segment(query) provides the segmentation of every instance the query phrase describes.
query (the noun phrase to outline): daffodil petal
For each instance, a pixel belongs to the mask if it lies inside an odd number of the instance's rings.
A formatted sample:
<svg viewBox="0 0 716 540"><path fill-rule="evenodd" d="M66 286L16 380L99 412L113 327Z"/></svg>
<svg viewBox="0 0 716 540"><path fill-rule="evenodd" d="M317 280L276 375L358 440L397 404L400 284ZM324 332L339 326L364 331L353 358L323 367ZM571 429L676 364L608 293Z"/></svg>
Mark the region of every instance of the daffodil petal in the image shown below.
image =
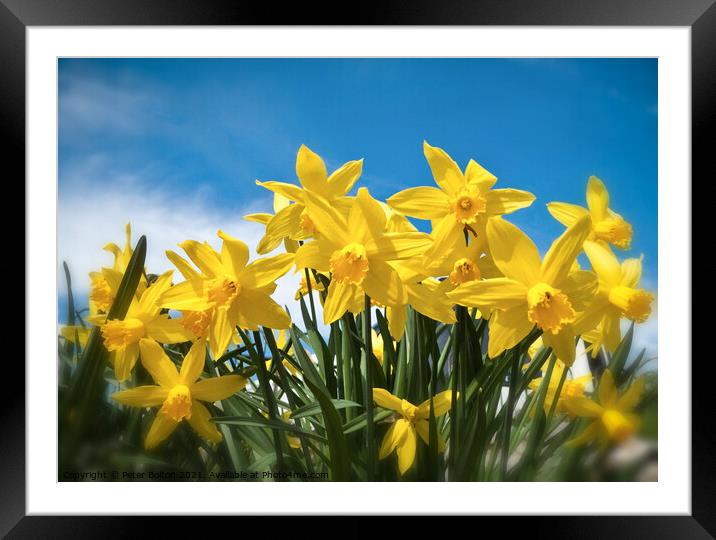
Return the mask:
<svg viewBox="0 0 716 540"><path fill-rule="evenodd" d="M223 266L229 269L234 276L238 276L244 268L249 258L249 250L247 245L242 241L231 236L220 230L217 235L223 240L221 256Z"/></svg>
<svg viewBox="0 0 716 540"><path fill-rule="evenodd" d="M155 315L160 312L159 299L163 293L171 287L171 278L174 271L168 271L158 277L143 293L139 301L139 309L143 312L148 314Z"/></svg>
<svg viewBox="0 0 716 540"><path fill-rule="evenodd" d="M362 173L362 169L363 159L347 162L329 176L327 181L328 187L328 196L333 197L339 197L349 192Z"/></svg>
<svg viewBox="0 0 716 540"><path fill-rule="evenodd" d="M445 192L437 188L431 187L414 187L398 192L386 200L387 204L391 207L409 216L424 219L438 219L446 215L449 210L449 197Z"/></svg>
<svg viewBox="0 0 716 540"><path fill-rule="evenodd" d="M261 224L265 226L270 221L274 214L266 213L253 213L242 216L246 221L253 222Z"/></svg>
<svg viewBox="0 0 716 540"><path fill-rule="evenodd" d="M451 404L452 390L447 390L436 394L433 398L433 402L434 416L437 417L444 415L450 410ZM428 419L430 414L430 398L418 406L418 416L424 419Z"/></svg>
<svg viewBox="0 0 716 540"><path fill-rule="evenodd" d="M241 284L242 288L257 289L268 285L272 283L277 279L287 273L294 264L294 255L290 253L283 253L272 257L257 259L244 269L238 277Z"/></svg>
<svg viewBox="0 0 716 540"><path fill-rule="evenodd" d="M393 422L390 426L386 432L382 441L381 446L379 450L379 459L384 459L392 453L396 446L398 442L397 438L395 437L396 431L397 422Z"/></svg>
<svg viewBox="0 0 716 540"><path fill-rule="evenodd" d="M495 176L475 161L471 159L469 161L465 171L465 177L468 185L475 187L480 191L484 193L492 187L496 183L497 179Z"/></svg>
<svg viewBox="0 0 716 540"><path fill-rule="evenodd" d="M591 218L588 216L584 216L563 232L552 244L545 256L541 266L541 271L542 281L551 284L557 285L568 276L576 258L582 251L584 242L591 232Z"/></svg>
<svg viewBox="0 0 716 540"><path fill-rule="evenodd" d="M603 409L601 406L591 399L584 397L577 397L565 396L562 400L565 410L577 416L583 417L596 418L602 415Z"/></svg>
<svg viewBox="0 0 716 540"><path fill-rule="evenodd" d="M619 410L624 411L630 411L634 409L640 400L645 388L645 380L640 377L634 381L627 391L618 399L616 405Z"/></svg>
<svg viewBox="0 0 716 540"><path fill-rule="evenodd" d="M301 245L298 249L295 255L295 262L297 270L306 268L313 269L320 272L325 272L329 271L329 264L331 252L325 248L318 240Z"/></svg>
<svg viewBox="0 0 716 540"><path fill-rule="evenodd" d="M278 304L263 290L257 290L253 291L243 291L237 302L238 310L242 317L252 322L253 324L275 329L284 329L289 328L291 322L290 318L284 309Z"/></svg>
<svg viewBox="0 0 716 540"><path fill-rule="evenodd" d="M238 375L226 375L219 377L215 377L201 380L191 385L191 393L193 398L203 401L210 402L220 401L228 398L244 388L247 382L245 378Z"/></svg>
<svg viewBox="0 0 716 540"><path fill-rule="evenodd" d="M449 195L455 196L466 184L465 178L460 169L453 159L441 148L431 146L426 142L423 143L424 153L430 167L436 183Z"/></svg>
<svg viewBox="0 0 716 540"><path fill-rule="evenodd" d="M620 285L628 287L634 288L638 285L641 278L642 270L642 258L630 258L623 261L621 265L621 276Z"/></svg>
<svg viewBox="0 0 716 540"><path fill-rule="evenodd" d="M598 387L598 393L600 404L606 408L612 408L617 402L618 395L613 375L610 370L606 369L603 373L600 379Z"/></svg>
<svg viewBox="0 0 716 540"><path fill-rule="evenodd" d="M427 234L418 232L405 232L403 233L386 233L371 241L365 245L366 251L369 259L375 257L385 261L389 261L400 260L415 257L423 254L432 246L433 240L431 236Z"/></svg>
<svg viewBox="0 0 716 540"><path fill-rule="evenodd" d="M528 320L526 306L520 305L504 311L496 310L490 318L489 326L488 355L491 358L495 358L504 351L513 347L519 343L523 338L527 336L535 325Z"/></svg>
<svg viewBox="0 0 716 540"><path fill-rule="evenodd" d="M266 226L266 236L281 239L297 235L300 229L300 218L302 213L306 208L303 204L297 203L285 207L275 214Z"/></svg>
<svg viewBox="0 0 716 540"><path fill-rule="evenodd" d="M325 164L320 156L319 156L303 144L298 151L296 163L296 173L301 183L304 188L319 193L324 193L327 183L327 172Z"/></svg>
<svg viewBox="0 0 716 540"><path fill-rule="evenodd" d="M175 252L171 250L167 250L165 253L167 257L176 267L185 279L189 280L197 278L200 275L196 271L185 259Z"/></svg>
<svg viewBox="0 0 716 540"><path fill-rule="evenodd" d="M581 206L573 204L561 202L551 202L547 204L547 209L554 218L566 227L573 225L577 220L584 216L589 214L588 210Z"/></svg>
<svg viewBox="0 0 716 540"><path fill-rule="evenodd" d="M132 343L113 352L114 358L114 369L115 377L118 382L123 382L128 378L139 357L139 347L136 343Z"/></svg>
<svg viewBox="0 0 716 540"><path fill-rule="evenodd" d="M404 422L409 425L404 429L404 435L396 447L396 451L398 456L398 463L400 474L403 475L413 464L415 460L416 450L416 434L414 429L406 420L398 420L398 422Z"/></svg>
<svg viewBox="0 0 716 540"><path fill-rule="evenodd" d="M208 277L215 277L223 274L224 271L219 254L217 253L209 246L193 240L188 240L179 244L184 250L195 265Z"/></svg>
<svg viewBox="0 0 716 540"><path fill-rule="evenodd" d="M598 281L597 277L593 272L580 270L569 274L566 279L558 283L558 286L569 298L573 308L577 311L582 311L588 308L598 291Z"/></svg>
<svg viewBox="0 0 716 540"><path fill-rule="evenodd" d="M580 446L586 444L596 438L598 434L599 428L598 422L592 422L589 426L582 431L582 433L570 440L566 444L571 447Z"/></svg>
<svg viewBox="0 0 716 540"><path fill-rule="evenodd" d="M539 278L541 263L538 250L530 238L516 226L500 218L493 218L488 221L486 230L490 252L496 265L504 275L514 280L519 281L529 287L535 284Z"/></svg>
<svg viewBox="0 0 716 540"><path fill-rule="evenodd" d="M544 346L551 347L559 360L569 367L574 363L576 351L575 334L571 325L565 325L558 333L544 332L543 337Z"/></svg>
<svg viewBox="0 0 716 540"><path fill-rule="evenodd" d="M170 436L179 424L179 422L177 422L167 415L159 412L156 415L148 433L145 439L145 449L150 450L155 448L162 442Z"/></svg>
<svg viewBox="0 0 716 540"><path fill-rule="evenodd" d="M179 383L179 375L175 366L158 343L152 339L142 338L139 343L142 364L156 382L160 385L166 387L172 387Z"/></svg>
<svg viewBox="0 0 716 540"><path fill-rule="evenodd" d="M180 283L171 287L160 295L159 302L160 307L186 311L203 311L213 307L213 303L209 301L207 296L208 290L208 281L202 278L198 278Z"/></svg>
<svg viewBox="0 0 716 540"><path fill-rule="evenodd" d="M508 214L520 209L529 207L536 198L532 193L526 191L514 189L497 189L486 192L486 211L488 215L499 215Z"/></svg>
<svg viewBox="0 0 716 540"><path fill-rule="evenodd" d="M145 327L147 336L161 343L169 344L176 343L182 343L191 340L194 336L190 331L183 327L178 319L171 319L166 315L162 315L145 323Z"/></svg>
<svg viewBox="0 0 716 540"><path fill-rule="evenodd" d="M387 409L399 412L402 410L402 399L392 394L388 390L381 388L373 388L373 401L380 406Z"/></svg>
<svg viewBox="0 0 716 540"><path fill-rule="evenodd" d="M362 287L366 294L383 305L405 305L408 301L407 292L397 271L387 263L378 259L369 259L370 268L362 283Z"/></svg>
<svg viewBox="0 0 716 540"><path fill-rule="evenodd" d="M319 233L326 230L329 233L324 238L335 244L338 249L351 242L348 228L347 221L336 208L323 198L310 192L306 192L305 198L309 216Z"/></svg>
<svg viewBox="0 0 716 540"><path fill-rule="evenodd" d="M394 340L397 342L401 341L405 328L405 324L407 320L407 306L388 306L386 309L386 317L388 321L389 331Z"/></svg>
<svg viewBox="0 0 716 540"><path fill-rule="evenodd" d="M222 440L222 436L215 424L210 421L211 416L207 408L202 404L196 401L192 402L191 416L186 419L195 432L205 439L213 443L217 443Z"/></svg>
<svg viewBox="0 0 716 540"><path fill-rule="evenodd" d="M602 281L610 287L618 285L621 280L621 267L616 257L609 248L602 244L591 241L584 241L584 250L594 270Z"/></svg>
<svg viewBox="0 0 716 540"><path fill-rule="evenodd" d="M609 195L602 181L595 176L591 176L588 181L586 197L588 207L595 222L601 221L607 217L607 212L609 204Z"/></svg>
<svg viewBox="0 0 716 540"><path fill-rule="evenodd" d="M161 405L167 397L169 389L164 387L153 385L145 385L118 392L113 393L111 397L115 401L124 405L135 407L151 407Z"/></svg>
<svg viewBox="0 0 716 540"><path fill-rule="evenodd" d="M256 179L256 184L284 197L290 200L300 202L303 198L303 190L298 186L288 183L273 181L262 182Z"/></svg>
<svg viewBox="0 0 716 540"><path fill-rule="evenodd" d="M184 358L181 367L179 374L181 379L185 385L189 385L198 379L204 369L206 357L206 343L204 339L198 339L192 346Z"/></svg>
<svg viewBox="0 0 716 540"><path fill-rule="evenodd" d="M503 277L469 282L462 284L446 295L458 304L471 307L478 307L485 310L495 309L502 310L510 309L522 305L526 308L528 288L521 282L513 279Z"/></svg>
<svg viewBox="0 0 716 540"><path fill-rule="evenodd" d="M415 429L417 433L425 443L425 444L430 445L429 436L429 420L420 420L415 423ZM444 452L446 447L445 443L441 437L439 433L437 433L437 443L439 452Z"/></svg>
<svg viewBox="0 0 716 540"><path fill-rule="evenodd" d="M324 323L328 325L340 318L349 308L356 293L357 286L347 282L339 282L334 280L330 284L323 308L324 314Z"/></svg>

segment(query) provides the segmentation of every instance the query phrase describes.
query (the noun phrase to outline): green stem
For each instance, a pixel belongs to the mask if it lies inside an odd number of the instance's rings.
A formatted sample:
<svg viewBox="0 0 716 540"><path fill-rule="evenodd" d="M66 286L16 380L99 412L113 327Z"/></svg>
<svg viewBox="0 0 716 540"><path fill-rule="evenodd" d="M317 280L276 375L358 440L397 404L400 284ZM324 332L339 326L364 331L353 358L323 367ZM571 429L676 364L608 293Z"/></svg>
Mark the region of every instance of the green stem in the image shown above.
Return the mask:
<svg viewBox="0 0 716 540"><path fill-rule="evenodd" d="M363 321L363 329L364 349L363 353L365 370L365 403L367 422L366 436L367 440L367 476L369 481L373 481L375 468L375 442L373 412L373 371L372 358L371 315L371 303L370 298L366 293Z"/></svg>
<svg viewBox="0 0 716 540"><path fill-rule="evenodd" d="M347 312L342 319L341 344L342 373L344 390L344 399L349 400L353 399L352 386L351 361L352 359L350 337L350 325L347 319L351 316ZM347 422L353 419L354 415L352 408L346 408L346 420Z"/></svg>
<svg viewBox="0 0 716 540"><path fill-rule="evenodd" d="M315 329L317 327L317 321L314 300L312 293L312 288L309 270L308 267L304 269L307 288L311 311L312 321Z"/></svg>
<svg viewBox="0 0 716 540"><path fill-rule="evenodd" d="M263 390L266 405L268 409L269 417L272 421L278 419L277 407L275 397L269 383L269 379L265 363L265 357L261 340L261 334L257 331L253 331L254 343L256 350L258 359L257 364L257 375L259 379L260 385ZM279 472L284 470L283 465L283 455L281 435L277 429L273 429L272 431L276 456L276 467Z"/></svg>
<svg viewBox="0 0 716 540"><path fill-rule="evenodd" d="M509 454L511 425L516 398L515 394L520 367L520 352L518 347L512 350L512 369L510 377L510 383L507 403L505 413L503 429L503 437L501 457L501 466L502 480L506 479Z"/></svg>

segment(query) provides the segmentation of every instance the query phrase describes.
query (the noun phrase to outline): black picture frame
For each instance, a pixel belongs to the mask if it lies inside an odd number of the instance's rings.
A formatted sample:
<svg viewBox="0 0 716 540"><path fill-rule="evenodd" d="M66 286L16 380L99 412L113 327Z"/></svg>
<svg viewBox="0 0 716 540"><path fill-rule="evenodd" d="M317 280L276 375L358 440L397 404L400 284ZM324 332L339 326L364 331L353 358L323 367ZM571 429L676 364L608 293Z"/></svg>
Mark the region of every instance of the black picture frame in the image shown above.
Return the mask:
<svg viewBox="0 0 716 540"><path fill-rule="evenodd" d="M0 124L4 140L6 178L25 178L25 34L27 26L100 25L248 25L318 24L320 13L325 24L376 25L502 25L683 26L691 28L692 124L692 178L713 179L712 158L713 146L708 135L716 129L716 5L713 0L569 0L561 0L415 1L409 2L394 0L347 10L341 3L326 5L297 3L249 2L212 0L0 0ZM688 516L581 516L510 518L484 518L513 535L517 526L533 538L712 538L716 533L716 438L713 421L715 411L712 388L713 361L708 353L692 364L692 425L703 427L692 431L692 514ZM1 409L3 432L0 442L0 535L16 538L138 536L146 527L146 517L25 517L25 381L15 381L15 385L3 387ZM181 533L188 536L193 525L174 517L165 524L164 534ZM686 350L683 358L663 360L690 363L691 351ZM212 529L221 522L212 517ZM243 529L251 528L251 522L243 522Z"/></svg>

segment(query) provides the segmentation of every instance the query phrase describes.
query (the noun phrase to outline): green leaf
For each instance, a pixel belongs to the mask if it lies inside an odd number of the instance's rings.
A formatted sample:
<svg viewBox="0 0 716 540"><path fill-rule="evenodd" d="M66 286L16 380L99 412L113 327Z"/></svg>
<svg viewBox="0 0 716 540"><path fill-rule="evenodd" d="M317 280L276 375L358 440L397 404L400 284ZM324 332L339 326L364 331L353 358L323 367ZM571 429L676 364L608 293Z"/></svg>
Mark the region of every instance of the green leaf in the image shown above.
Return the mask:
<svg viewBox="0 0 716 540"><path fill-rule="evenodd" d="M321 407L325 421L330 457L330 464L331 480L336 481L350 481L351 461L346 440L344 434L340 416L326 393L317 387L307 378L306 383L311 391L317 399Z"/></svg>
<svg viewBox="0 0 716 540"><path fill-rule="evenodd" d="M247 426L266 428L277 430L282 430L291 432L295 434L315 439L321 442L327 442L325 438L316 433L304 430L297 426L277 419L270 419L258 417L247 417L223 416L221 417L213 417L210 421L221 424Z"/></svg>

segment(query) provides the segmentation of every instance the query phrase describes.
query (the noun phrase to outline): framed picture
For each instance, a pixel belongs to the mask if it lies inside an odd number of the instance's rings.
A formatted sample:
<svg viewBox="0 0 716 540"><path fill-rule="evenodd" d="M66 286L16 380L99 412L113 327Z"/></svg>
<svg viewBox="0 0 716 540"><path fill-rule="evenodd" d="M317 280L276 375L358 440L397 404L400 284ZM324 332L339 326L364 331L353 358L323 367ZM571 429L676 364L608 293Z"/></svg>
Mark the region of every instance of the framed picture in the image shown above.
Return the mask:
<svg viewBox="0 0 716 540"><path fill-rule="evenodd" d="M315 25L302 14L252 14L230 4L185 2L178 6L2 0L0 11L4 126L12 161L26 186L26 365L9 369L0 531L16 537L74 534L80 523L91 534L132 534L138 515L533 515L526 526L556 537L710 537L716 530L711 498L714 475L707 368L691 361L691 178L707 167L707 131L714 122L716 8L702 0L674 7L636 1L596 7L587 2L423 5L407 10L393 3L361 13L351 26Z"/></svg>

